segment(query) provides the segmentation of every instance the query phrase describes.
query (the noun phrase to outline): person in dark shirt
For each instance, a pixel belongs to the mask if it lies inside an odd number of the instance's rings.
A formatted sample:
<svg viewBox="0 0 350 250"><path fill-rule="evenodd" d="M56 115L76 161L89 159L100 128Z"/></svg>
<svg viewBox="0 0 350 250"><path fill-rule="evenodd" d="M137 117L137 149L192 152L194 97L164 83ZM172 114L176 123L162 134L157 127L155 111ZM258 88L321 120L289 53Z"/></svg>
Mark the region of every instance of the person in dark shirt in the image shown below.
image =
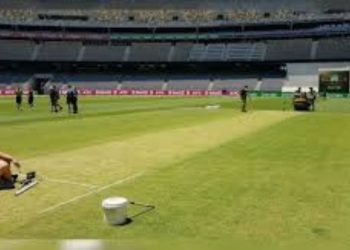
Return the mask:
<svg viewBox="0 0 350 250"><path fill-rule="evenodd" d="M22 107L22 98L23 92L21 88L19 86L16 90L15 94L16 98L15 97L16 101L15 99L16 103L16 106L17 110L22 110L21 105Z"/></svg>
<svg viewBox="0 0 350 250"><path fill-rule="evenodd" d="M72 87L72 101L73 109L73 113L76 114L78 113L78 95L79 95L78 91L76 87Z"/></svg>
<svg viewBox="0 0 350 250"><path fill-rule="evenodd" d="M50 94L51 108L51 112L56 112L56 113L62 110L63 109L61 105L60 105L58 101L59 101L60 97L59 92L56 86L54 85L53 85L50 90L49 96Z"/></svg>
<svg viewBox="0 0 350 250"><path fill-rule="evenodd" d="M30 88L28 94L28 104L31 110L34 106L34 92L32 88Z"/></svg>
<svg viewBox="0 0 350 250"><path fill-rule="evenodd" d="M248 90L248 86L244 86L244 88L240 90L239 95L240 95L241 103L242 103L241 110L243 112L247 112L247 106Z"/></svg>
<svg viewBox="0 0 350 250"><path fill-rule="evenodd" d="M55 90L56 86L54 85L50 87L49 95L50 99L51 107L51 112L57 112L56 98L55 95L56 95Z"/></svg>
<svg viewBox="0 0 350 250"><path fill-rule="evenodd" d="M68 85L68 89L66 95L66 101L68 108L68 113L72 113L72 108L73 110L72 103L72 97L73 93L72 90L72 86L70 85Z"/></svg>
<svg viewBox="0 0 350 250"><path fill-rule="evenodd" d="M72 86L69 85L68 88L67 94L66 96L68 108L68 112L71 113L77 114L78 112L78 92L76 88Z"/></svg>

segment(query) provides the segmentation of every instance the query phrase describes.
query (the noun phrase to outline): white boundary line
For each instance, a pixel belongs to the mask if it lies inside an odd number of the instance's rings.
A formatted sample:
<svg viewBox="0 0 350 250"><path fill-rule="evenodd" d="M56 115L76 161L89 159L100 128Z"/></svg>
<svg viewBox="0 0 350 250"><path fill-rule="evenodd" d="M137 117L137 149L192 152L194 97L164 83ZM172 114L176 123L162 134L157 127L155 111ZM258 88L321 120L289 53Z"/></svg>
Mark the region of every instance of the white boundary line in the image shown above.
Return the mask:
<svg viewBox="0 0 350 250"><path fill-rule="evenodd" d="M99 193L112 187L119 185L143 175L143 172L140 172L140 173L133 175L118 181L110 184L91 191L82 195L77 196L72 198L68 200L57 204L47 208L39 212L39 214L44 214L55 210L61 207L77 201L84 198L94 194Z"/></svg>
<svg viewBox="0 0 350 250"><path fill-rule="evenodd" d="M96 188L99 186L84 183L80 183L76 182L63 180L57 179L55 179L49 178L45 176L40 176L42 177L44 181L59 183L65 184L76 185L88 188Z"/></svg>

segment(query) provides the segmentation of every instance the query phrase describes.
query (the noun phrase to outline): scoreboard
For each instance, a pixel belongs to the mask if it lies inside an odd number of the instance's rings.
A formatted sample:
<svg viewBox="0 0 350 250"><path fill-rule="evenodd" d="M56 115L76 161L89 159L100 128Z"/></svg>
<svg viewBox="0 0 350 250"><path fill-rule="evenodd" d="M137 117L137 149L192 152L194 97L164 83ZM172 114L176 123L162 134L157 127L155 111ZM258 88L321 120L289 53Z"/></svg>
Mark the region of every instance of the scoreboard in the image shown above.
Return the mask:
<svg viewBox="0 0 350 250"><path fill-rule="evenodd" d="M338 93L349 93L349 71L341 70L329 70L325 71L320 71L319 74L319 92Z"/></svg>

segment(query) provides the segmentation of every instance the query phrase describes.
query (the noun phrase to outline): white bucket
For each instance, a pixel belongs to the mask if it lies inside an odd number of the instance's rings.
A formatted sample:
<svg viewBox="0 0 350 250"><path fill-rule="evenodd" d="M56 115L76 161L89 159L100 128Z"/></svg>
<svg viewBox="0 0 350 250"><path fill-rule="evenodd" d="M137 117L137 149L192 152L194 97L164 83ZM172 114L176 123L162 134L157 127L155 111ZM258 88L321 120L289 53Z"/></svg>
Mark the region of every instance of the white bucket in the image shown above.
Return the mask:
<svg viewBox="0 0 350 250"><path fill-rule="evenodd" d="M102 250L104 249L104 245L102 241L98 240L67 240L61 242L60 250Z"/></svg>
<svg viewBox="0 0 350 250"><path fill-rule="evenodd" d="M127 222L127 209L128 201L126 198L120 197L113 197L103 200L102 205L102 209L103 207L105 221L110 224L117 225L121 225Z"/></svg>

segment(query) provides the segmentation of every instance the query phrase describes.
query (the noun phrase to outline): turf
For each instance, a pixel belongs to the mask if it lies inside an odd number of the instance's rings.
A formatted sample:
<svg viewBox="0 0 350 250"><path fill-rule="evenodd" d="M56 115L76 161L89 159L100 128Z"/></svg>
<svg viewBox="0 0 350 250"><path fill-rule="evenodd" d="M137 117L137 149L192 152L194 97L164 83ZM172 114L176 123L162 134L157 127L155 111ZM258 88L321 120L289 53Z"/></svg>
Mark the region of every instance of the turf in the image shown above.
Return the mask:
<svg viewBox="0 0 350 250"><path fill-rule="evenodd" d="M349 245L350 216L349 177L350 149L348 128L350 124L350 101L342 99L320 101L318 107L319 112L307 114L290 112L289 100L278 98L261 98L252 101L248 114L240 114L238 100L226 97L197 98L127 97L87 97L81 99L81 115L49 114L46 97L39 99L35 110L18 112L13 109L13 100L8 98L0 99L0 141L4 142L1 150L14 154L23 162L24 170L37 170L42 180L39 186L19 198L15 198L12 192L0 192L1 210L7 213L0 213L0 239L43 239L47 240L84 238L113 240L117 239L129 242L150 240L167 243L179 240L202 242L241 242L261 246L270 244L280 246L302 243L341 248ZM116 194L138 201L154 204L157 209L135 217L141 210L131 207L129 213L133 220L128 226L120 227L107 226L103 221L100 204L103 199ZM203 107L209 104L220 104L221 108L217 110L208 110Z"/></svg>

